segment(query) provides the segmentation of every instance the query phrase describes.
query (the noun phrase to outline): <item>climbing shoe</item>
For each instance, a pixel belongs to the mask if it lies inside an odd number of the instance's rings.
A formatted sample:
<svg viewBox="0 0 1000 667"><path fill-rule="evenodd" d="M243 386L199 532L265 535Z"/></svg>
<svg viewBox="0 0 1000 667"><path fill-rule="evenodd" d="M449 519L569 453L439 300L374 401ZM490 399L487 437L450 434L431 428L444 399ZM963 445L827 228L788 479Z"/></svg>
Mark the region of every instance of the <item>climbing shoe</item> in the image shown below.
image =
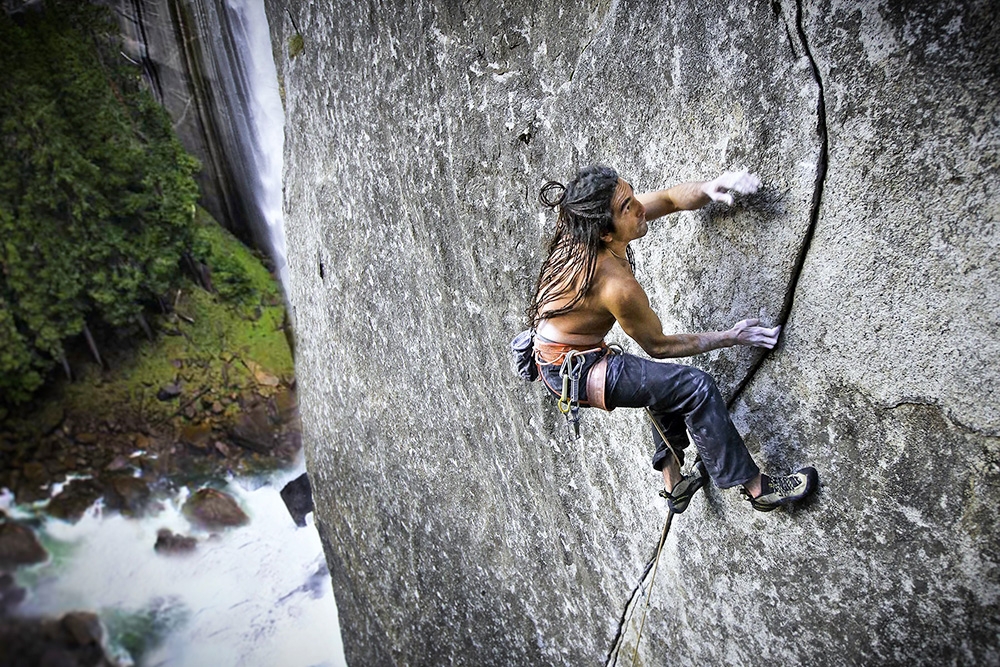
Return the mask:
<svg viewBox="0 0 1000 667"><path fill-rule="evenodd" d="M813 467L805 467L800 469L795 473L787 476L772 478L766 475L761 475L761 493L757 498L753 498L745 488L741 490L745 498L750 501L753 509L763 512L771 511L781 506L803 499L814 490L818 482L818 473Z"/></svg>
<svg viewBox="0 0 1000 667"><path fill-rule="evenodd" d="M667 500L669 509L675 514L679 514L685 511L695 493L705 485L708 479L704 466L699 459L694 474L686 476L669 492L665 489L660 491L659 495Z"/></svg>

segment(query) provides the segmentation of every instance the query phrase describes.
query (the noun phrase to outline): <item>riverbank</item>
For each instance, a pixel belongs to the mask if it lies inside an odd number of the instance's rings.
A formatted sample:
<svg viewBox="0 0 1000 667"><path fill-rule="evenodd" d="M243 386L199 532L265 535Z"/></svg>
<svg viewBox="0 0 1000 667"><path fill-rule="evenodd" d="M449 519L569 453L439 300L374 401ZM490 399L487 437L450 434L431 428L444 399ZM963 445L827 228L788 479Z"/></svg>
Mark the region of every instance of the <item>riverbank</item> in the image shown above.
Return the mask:
<svg viewBox="0 0 1000 667"><path fill-rule="evenodd" d="M52 516L72 520L97 498L128 514L141 514L150 496L179 475L243 474L288 463L300 447L294 387L294 367L288 343L284 305L277 284L256 256L202 212L200 222L210 264L199 267L199 282L189 280L163 298L163 313L149 318L149 340L107 338L99 342L101 364L90 358L82 345L70 359L73 379L57 379L19 415L9 415L0 425L0 488L10 488L19 503L35 502L51 496L53 484L66 484L50 505Z"/></svg>
<svg viewBox="0 0 1000 667"><path fill-rule="evenodd" d="M27 636L25 615L56 614L84 608L84 615L33 621L43 649L79 656L78 664L135 663L183 632L197 634L204 624L197 597L149 592L143 603L115 601L112 571L99 569L108 563L130 564L142 582L179 574L220 598L244 596L229 573L241 571L241 564L224 560L259 550L264 535L285 535L277 553L299 543L288 565L297 588L313 582L307 593L336 612L315 528L301 531L278 495L284 483L304 473L293 367L283 301L275 281L257 257L205 216L203 229L217 263L198 267L198 275L165 297L163 312L149 319L148 341L99 340L101 364L86 348L69 357L74 378L55 381L27 409L0 422L0 612L0 632ZM63 593L80 579L106 582L76 596L80 606L64 607ZM289 585L277 564L256 584L279 592ZM111 653L94 652L96 636ZM162 609L158 610L162 596L175 600ZM329 623L330 609L320 615Z"/></svg>

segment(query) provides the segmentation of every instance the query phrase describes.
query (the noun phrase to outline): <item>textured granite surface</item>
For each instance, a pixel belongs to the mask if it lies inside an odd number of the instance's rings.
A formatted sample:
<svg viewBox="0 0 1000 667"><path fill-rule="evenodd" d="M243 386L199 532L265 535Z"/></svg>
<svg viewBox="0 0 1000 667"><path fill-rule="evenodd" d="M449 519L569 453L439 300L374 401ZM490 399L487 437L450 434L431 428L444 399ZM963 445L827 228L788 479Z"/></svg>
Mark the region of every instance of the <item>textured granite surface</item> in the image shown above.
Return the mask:
<svg viewBox="0 0 1000 667"><path fill-rule="evenodd" d="M795 510L756 515L732 492L712 488L675 521L661 558L639 647L638 664L995 664L1000 661L995 506L1000 497L998 196L998 12L988 3L729 2L708 8L683 2L267 2L286 111L285 179L291 298L298 332L298 372L309 469L350 664L631 664L653 555L665 515L642 413L586 414L582 441L570 442L550 397L510 375L505 346L521 324L551 220L534 201L539 185L595 161L612 164L641 191L745 166L760 173L765 187L730 209L717 205L657 222L637 247L639 276L668 332L721 329L748 315L788 324L781 345L769 355L731 348L690 360L717 375L754 457L772 472L813 463L823 479L817 497Z"/></svg>

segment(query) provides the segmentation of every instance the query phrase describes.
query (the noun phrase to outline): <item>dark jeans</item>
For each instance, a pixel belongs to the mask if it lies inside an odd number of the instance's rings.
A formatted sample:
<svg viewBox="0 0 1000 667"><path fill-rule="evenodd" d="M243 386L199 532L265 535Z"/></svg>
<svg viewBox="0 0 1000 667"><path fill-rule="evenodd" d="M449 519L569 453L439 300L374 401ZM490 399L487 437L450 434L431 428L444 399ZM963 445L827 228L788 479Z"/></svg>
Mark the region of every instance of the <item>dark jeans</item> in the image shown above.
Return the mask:
<svg viewBox="0 0 1000 667"><path fill-rule="evenodd" d="M728 488L740 485L756 477L760 472L731 420L724 400L710 375L694 367L654 361L627 354L613 354L608 360L605 397L608 408L625 407L648 407L666 437L666 443L655 427L651 426L655 450L652 466L659 471L667 464L672 450L683 465L684 449L690 444L689 433L710 477L719 488ZM552 391L562 388L558 366L541 365L543 379ZM586 375L601 354L588 354L580 384L581 400L585 400Z"/></svg>

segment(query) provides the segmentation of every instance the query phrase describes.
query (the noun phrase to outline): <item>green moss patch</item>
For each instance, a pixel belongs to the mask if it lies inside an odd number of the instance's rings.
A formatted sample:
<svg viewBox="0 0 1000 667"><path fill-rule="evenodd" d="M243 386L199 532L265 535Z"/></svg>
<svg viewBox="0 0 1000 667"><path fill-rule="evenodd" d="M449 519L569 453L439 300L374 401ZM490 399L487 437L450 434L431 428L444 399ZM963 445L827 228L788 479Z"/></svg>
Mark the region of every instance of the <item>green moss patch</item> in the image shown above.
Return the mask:
<svg viewBox="0 0 1000 667"><path fill-rule="evenodd" d="M155 340L132 338L120 346L108 341L99 341L107 369L78 359L74 365L75 381L58 380L21 426L45 424L52 429L52 414L62 414L78 429L95 420L116 421L135 428L177 426L203 415L221 418L238 413L241 394L250 390L264 398L293 383L294 367L285 332L286 322L284 303L276 281L256 255L201 210L196 248L197 259L208 265L213 294L189 278L165 297L171 312L149 317Z"/></svg>
<svg viewBox="0 0 1000 667"><path fill-rule="evenodd" d="M289 57L294 58L301 54L304 49L304 37L299 33L297 33L289 39Z"/></svg>
<svg viewBox="0 0 1000 667"><path fill-rule="evenodd" d="M239 393L252 388L266 394L280 383L290 384L295 373L285 333L285 309L277 285L260 261L230 234L214 223L203 225L201 238L211 249L205 258L212 268L212 283L219 293L212 294L190 281L174 294L173 313L156 318L160 333L156 341L141 343L133 353L112 360L112 373L91 366L85 379L67 386L66 405L73 413L84 406L98 414L113 415L118 406L127 405L130 412L140 408L144 418L159 421L203 410L230 412ZM178 397L162 401L156 396L166 387L180 389Z"/></svg>

